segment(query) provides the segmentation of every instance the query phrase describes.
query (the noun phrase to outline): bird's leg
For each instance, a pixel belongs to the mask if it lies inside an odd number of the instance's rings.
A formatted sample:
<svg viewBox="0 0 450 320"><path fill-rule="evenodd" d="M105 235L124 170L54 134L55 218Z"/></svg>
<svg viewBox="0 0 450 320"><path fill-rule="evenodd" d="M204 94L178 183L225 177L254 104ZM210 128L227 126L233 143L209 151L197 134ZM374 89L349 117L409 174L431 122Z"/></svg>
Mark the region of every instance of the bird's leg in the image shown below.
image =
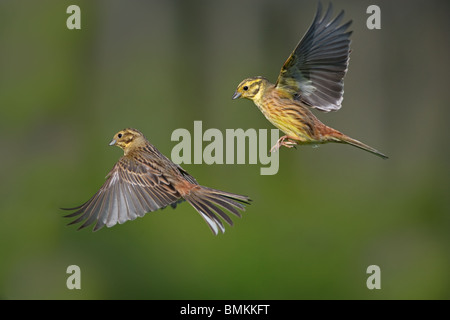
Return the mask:
<svg viewBox="0 0 450 320"><path fill-rule="evenodd" d="M285 135L278 139L277 143L270 149L270 152L274 152L278 150L281 146L284 146L290 148L294 147L297 143L297 142L291 140L295 140L294 138L287 135Z"/></svg>

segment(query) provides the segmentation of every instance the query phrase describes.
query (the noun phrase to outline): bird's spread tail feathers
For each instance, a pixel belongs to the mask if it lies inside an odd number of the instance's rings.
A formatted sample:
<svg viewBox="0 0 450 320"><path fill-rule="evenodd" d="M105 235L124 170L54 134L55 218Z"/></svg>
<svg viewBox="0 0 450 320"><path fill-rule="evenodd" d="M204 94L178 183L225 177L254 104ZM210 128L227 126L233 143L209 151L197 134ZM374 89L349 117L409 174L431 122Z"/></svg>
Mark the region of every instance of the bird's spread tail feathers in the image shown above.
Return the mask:
<svg viewBox="0 0 450 320"><path fill-rule="evenodd" d="M250 204L250 199L246 196L213 189L202 186L199 188L191 190L188 194L184 195L184 199L192 205L200 214L207 223L216 236L220 230L223 234L225 230L223 223L219 218L219 216L231 226L233 225L233 221L231 219L221 208L225 209L230 212L239 217L242 217L238 210L245 211L245 207L244 204Z"/></svg>

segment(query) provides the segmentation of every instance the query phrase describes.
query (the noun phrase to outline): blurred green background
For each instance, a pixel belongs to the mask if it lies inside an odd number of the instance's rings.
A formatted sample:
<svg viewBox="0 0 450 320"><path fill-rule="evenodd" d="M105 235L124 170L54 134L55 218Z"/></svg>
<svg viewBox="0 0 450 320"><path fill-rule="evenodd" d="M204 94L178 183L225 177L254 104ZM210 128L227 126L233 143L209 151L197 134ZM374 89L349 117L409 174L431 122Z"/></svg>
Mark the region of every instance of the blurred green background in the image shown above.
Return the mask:
<svg viewBox="0 0 450 320"><path fill-rule="evenodd" d="M352 52L345 87L343 107L339 112L315 113L325 123L390 155L386 161L350 146L328 144L315 149L308 146L280 151L280 169L276 176L260 176L260 165L182 165L203 185L249 195L254 201L241 219L233 218L235 226L215 238L198 214L187 203L148 214L143 218L94 233L67 225L60 207L76 206L91 198L123 151L107 146L115 132L128 126L140 129L159 150L169 156L176 143L169 139L177 127L193 131L193 121L203 120L203 129L273 128L251 102L230 100L238 83L247 76L263 75L274 82L283 63L307 29L317 8L317 1L230 0L216 1L62 1L0 0L0 132L1 155L0 248L0 299L450 299L450 222L448 122L449 118L450 30L449 1L333 1L335 12L345 9L345 19L353 19ZM81 268L81 290L66 289L66 268L73 263ZM66 29L67 8L71 3L81 6L81 30ZM381 6L381 30L368 30L366 8L373 3ZM368 265L381 267L381 290L369 290L366 286Z"/></svg>

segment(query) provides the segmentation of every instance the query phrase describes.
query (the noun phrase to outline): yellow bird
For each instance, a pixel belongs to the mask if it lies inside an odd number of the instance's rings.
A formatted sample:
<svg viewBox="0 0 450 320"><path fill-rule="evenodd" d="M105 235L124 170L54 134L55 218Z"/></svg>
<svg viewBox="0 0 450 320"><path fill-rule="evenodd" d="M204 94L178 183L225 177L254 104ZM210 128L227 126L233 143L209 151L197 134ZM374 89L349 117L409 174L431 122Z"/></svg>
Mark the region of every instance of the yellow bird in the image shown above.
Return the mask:
<svg viewBox="0 0 450 320"><path fill-rule="evenodd" d="M230 225L234 225L232 220L221 208L225 209L237 216L241 216L238 210L246 211L243 204L249 204L250 199L246 196L236 194L218 190L199 185L197 181L182 168L163 155L136 129L129 128L117 132L110 144L123 148L124 154L110 171L104 184L92 198L80 206L63 210L77 210L65 217L79 217L69 224L84 222L79 229L86 227L95 222L94 232L105 225L109 227L144 216L148 212L164 208L169 205L175 208L177 204L185 200L193 206L207 223L214 234L225 231L219 216Z"/></svg>
<svg viewBox="0 0 450 320"><path fill-rule="evenodd" d="M271 149L271 152L278 150L281 146L292 147L297 144L321 144L330 142L350 144L384 158L388 157L373 148L338 131L324 124L311 112L310 107L326 112L340 110L343 97L344 77L348 68L351 31L347 31L352 21L341 24L344 13L342 10L336 18L332 19L332 8L331 3L323 16L320 2L313 22L295 49L284 64L275 84L260 76L245 79L238 86L232 99L245 98L252 100L268 120L276 127L285 133Z"/></svg>

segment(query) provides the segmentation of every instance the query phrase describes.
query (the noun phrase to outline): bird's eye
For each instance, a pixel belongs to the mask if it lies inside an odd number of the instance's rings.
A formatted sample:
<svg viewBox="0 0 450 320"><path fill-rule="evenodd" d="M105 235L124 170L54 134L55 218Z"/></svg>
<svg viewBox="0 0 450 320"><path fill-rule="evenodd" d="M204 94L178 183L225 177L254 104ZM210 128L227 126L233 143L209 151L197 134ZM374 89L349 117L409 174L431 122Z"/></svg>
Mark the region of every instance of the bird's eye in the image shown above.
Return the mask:
<svg viewBox="0 0 450 320"><path fill-rule="evenodd" d="M118 138L121 138L122 137L122 133L119 133L118 136Z"/></svg>
<svg viewBox="0 0 450 320"><path fill-rule="evenodd" d="M249 90L248 89L248 86L244 86L243 89L245 91Z"/></svg>

